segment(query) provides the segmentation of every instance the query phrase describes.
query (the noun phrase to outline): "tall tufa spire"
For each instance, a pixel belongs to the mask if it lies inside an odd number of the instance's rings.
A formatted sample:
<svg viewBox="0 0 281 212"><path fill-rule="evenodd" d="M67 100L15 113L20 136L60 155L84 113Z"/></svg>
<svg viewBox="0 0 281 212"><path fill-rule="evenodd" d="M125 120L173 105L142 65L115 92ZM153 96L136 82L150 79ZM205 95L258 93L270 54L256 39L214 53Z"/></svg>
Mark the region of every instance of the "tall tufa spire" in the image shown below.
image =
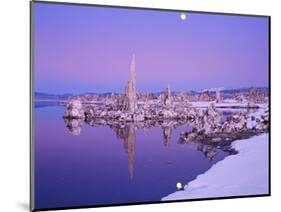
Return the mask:
<svg viewBox="0 0 281 212"><path fill-rule="evenodd" d="M130 78L128 82L127 83L125 91L126 95L126 109L131 112L134 112L137 107L137 103L136 86L136 69L135 60L135 56L133 53L132 62L131 60L130 74Z"/></svg>
<svg viewBox="0 0 281 212"><path fill-rule="evenodd" d="M171 89L169 84L168 84L165 91L164 100L164 105L169 106L171 106L172 101L171 96Z"/></svg>
<svg viewBox="0 0 281 212"><path fill-rule="evenodd" d="M133 54L131 63L130 72L130 80L134 86L134 89L136 93L136 69L135 58L135 54Z"/></svg>

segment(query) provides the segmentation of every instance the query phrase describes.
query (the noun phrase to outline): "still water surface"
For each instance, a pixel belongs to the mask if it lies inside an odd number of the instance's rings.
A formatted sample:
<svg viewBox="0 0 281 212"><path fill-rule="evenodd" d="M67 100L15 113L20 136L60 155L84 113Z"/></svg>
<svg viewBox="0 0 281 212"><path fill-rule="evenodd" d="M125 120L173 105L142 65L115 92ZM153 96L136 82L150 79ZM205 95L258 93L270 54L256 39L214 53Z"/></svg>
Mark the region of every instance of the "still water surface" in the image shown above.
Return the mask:
<svg viewBox="0 0 281 212"><path fill-rule="evenodd" d="M79 135L73 135L66 126L62 116L65 108L60 106L37 105L35 109L35 208L73 207L90 205L119 204L142 202L160 201L162 197L176 191L176 182L185 184L194 179L200 174L205 172L215 163L225 158L229 154L224 151L192 143L184 144L179 144L179 134L187 128L186 124L171 130L171 136L167 138L161 127L150 128L146 130L138 129L123 138L118 137L115 131L107 126L94 127L84 124Z"/></svg>

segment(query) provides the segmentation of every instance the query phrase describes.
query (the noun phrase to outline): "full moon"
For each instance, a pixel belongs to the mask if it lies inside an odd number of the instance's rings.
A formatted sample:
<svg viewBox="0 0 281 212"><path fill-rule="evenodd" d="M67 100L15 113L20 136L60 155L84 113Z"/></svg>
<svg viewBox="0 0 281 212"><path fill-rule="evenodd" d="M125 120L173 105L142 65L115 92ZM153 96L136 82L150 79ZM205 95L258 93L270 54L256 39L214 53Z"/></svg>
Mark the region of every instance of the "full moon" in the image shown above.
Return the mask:
<svg viewBox="0 0 281 212"><path fill-rule="evenodd" d="M181 17L181 20L186 20L186 14L182 13L180 17Z"/></svg>

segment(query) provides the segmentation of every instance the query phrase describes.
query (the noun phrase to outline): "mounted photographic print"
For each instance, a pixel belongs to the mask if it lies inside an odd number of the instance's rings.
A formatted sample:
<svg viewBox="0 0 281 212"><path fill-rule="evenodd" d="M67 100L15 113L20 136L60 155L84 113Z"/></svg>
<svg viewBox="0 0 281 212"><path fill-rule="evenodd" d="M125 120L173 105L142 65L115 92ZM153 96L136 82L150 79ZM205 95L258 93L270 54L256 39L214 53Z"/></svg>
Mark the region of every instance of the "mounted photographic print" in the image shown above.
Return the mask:
<svg viewBox="0 0 281 212"><path fill-rule="evenodd" d="M229 198L266 196L270 194L270 16L248 15L157 9L32 1L31 6L31 183L31 210L43 210L94 207Z"/></svg>

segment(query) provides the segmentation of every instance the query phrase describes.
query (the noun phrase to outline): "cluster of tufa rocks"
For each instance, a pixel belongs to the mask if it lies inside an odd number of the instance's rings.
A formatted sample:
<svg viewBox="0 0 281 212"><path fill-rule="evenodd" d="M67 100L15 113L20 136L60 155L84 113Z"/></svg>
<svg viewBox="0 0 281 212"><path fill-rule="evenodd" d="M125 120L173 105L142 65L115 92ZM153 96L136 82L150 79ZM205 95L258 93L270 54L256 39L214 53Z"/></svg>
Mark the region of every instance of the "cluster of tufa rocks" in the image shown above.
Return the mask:
<svg viewBox="0 0 281 212"><path fill-rule="evenodd" d="M209 90L204 90L198 97L197 101L214 101L216 98L213 96L211 94Z"/></svg>
<svg viewBox="0 0 281 212"><path fill-rule="evenodd" d="M249 103L248 104L248 107L252 107L257 104L261 104L268 103L268 98L265 92L259 91L256 89L252 87L252 89L251 87L245 95L244 95L241 93L237 92L232 95L232 99L233 99L240 103L245 102Z"/></svg>
<svg viewBox="0 0 281 212"><path fill-rule="evenodd" d="M133 111L129 110L123 110L119 107L115 107L114 105L83 105L79 99L70 101L67 105L67 110L65 111L64 118L73 119L97 120L102 119L106 121L113 120L121 122L140 122L150 120L160 121L167 120L184 120L193 119L194 113L194 109L187 104L182 106L176 106L153 103L148 103L138 104L136 108L135 107ZM74 104L81 105L83 106L78 108Z"/></svg>
<svg viewBox="0 0 281 212"><path fill-rule="evenodd" d="M67 109L64 114L64 118L79 119L84 119L85 117L85 113L82 102L78 99L71 99L73 100L69 100L66 106L66 110Z"/></svg>
<svg viewBox="0 0 281 212"><path fill-rule="evenodd" d="M191 96L184 93L172 94L170 85L167 85L166 90L158 95L150 93L137 93L136 88L136 73L135 56L133 56L130 69L130 78L126 85L124 95L116 94L107 95L103 98L96 95L92 96L79 96L68 100L66 106L66 110L63 116L67 127L72 133L77 135L80 133L83 122L86 122L91 125L108 125L112 127L118 126L118 129L123 129L122 126L126 126L131 123L142 128L148 128L154 126L158 126L162 127L164 137L167 143L171 136L171 126L164 123L174 123L171 125L184 124L191 126L191 130L181 134L182 141L192 141L196 140L201 141L205 140L213 142L217 142L233 140L250 135L255 133L268 131L269 125L269 121L268 112L265 112L261 115L246 113L239 113L234 115L230 115L226 120L223 120L223 116L213 103L206 109L192 107L191 101L211 101L215 103L219 103L223 102L223 98L219 89L216 90L215 96L211 95L211 91L206 90L197 96ZM237 94L233 97L238 101L248 100L248 108L255 108L255 103L262 103L266 102L266 98L264 94L253 89L251 89L246 97L241 94Z"/></svg>
<svg viewBox="0 0 281 212"><path fill-rule="evenodd" d="M141 97L145 100L143 101L138 101L138 96L136 90L136 79L135 60L134 55L131 64L130 79L127 83L125 89L125 95L121 96L117 96L113 95L106 97L104 102L100 104L96 104L92 102L84 102L82 98L78 97L67 102L67 109L64 115L64 118L92 120L93 119L98 120L102 119L106 122L110 120L115 120L121 122L140 122L148 120L155 120L157 121L175 119L189 119L193 112L190 107L190 103L186 102L179 104L173 102L171 93L171 89L169 85L167 87L164 94L155 99L156 98L151 99L145 98L145 94Z"/></svg>
<svg viewBox="0 0 281 212"><path fill-rule="evenodd" d="M247 96L247 100L250 102L255 103L265 103L267 102L267 98L265 94L266 93L261 92L254 88L250 88Z"/></svg>
<svg viewBox="0 0 281 212"><path fill-rule="evenodd" d="M253 113L241 112L237 114L229 115L223 122L221 113L216 109L214 105L212 105L205 110L206 111L200 110L196 111L195 119L188 124L191 126L191 130L188 131L181 134L181 139L186 142L193 141L202 141L211 143L222 142L228 142L233 141L239 139L245 139L253 135L258 134L264 132L268 132L269 128L269 115L267 110L260 110L259 113Z"/></svg>

